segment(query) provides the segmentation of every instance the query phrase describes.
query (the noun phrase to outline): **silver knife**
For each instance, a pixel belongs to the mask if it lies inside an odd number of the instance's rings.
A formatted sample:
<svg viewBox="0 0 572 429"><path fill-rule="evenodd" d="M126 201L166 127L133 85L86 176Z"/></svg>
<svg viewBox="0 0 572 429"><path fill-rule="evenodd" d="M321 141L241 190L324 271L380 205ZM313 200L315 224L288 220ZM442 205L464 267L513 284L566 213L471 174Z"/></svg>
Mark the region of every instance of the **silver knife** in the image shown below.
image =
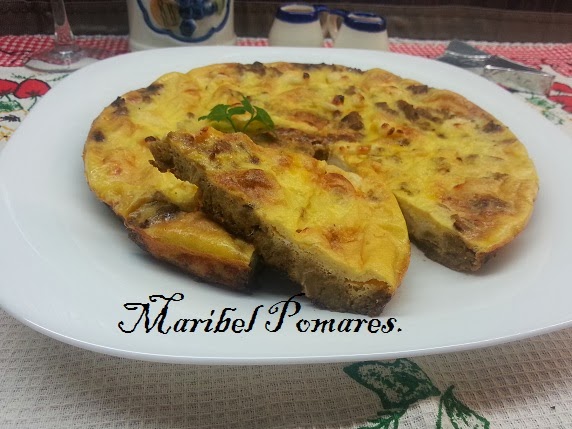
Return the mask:
<svg viewBox="0 0 572 429"><path fill-rule="evenodd" d="M544 72L507 59L499 56L489 54L476 48L465 42L457 40L452 40L449 44L442 56L437 58L437 60L444 62L463 68L480 75L510 90L544 95L548 94L555 77Z"/></svg>

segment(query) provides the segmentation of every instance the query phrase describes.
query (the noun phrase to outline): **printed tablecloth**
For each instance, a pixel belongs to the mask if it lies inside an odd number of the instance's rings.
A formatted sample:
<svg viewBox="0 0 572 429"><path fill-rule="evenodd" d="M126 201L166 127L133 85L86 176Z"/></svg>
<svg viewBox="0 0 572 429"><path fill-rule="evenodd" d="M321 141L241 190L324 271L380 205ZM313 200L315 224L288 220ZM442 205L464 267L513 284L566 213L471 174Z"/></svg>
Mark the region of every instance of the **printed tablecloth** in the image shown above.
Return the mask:
<svg viewBox="0 0 572 429"><path fill-rule="evenodd" d="M396 360L329 364L249 366L203 366L164 364L130 360L102 355L64 344L33 331L0 310L0 428L362 428L410 429L415 428L572 428L572 328L504 345L464 352ZM51 38L46 36L0 36L0 150L39 99L67 75L35 73L22 66L32 53L50 46ZM479 48L553 73L557 77L548 97L516 93L552 122L572 136L572 44L512 44L474 43ZM391 51L434 58L444 52L447 42L420 41L391 39ZM127 37L79 37L80 44L106 49L110 56L128 52ZM239 45L266 45L265 39L240 39Z"/></svg>

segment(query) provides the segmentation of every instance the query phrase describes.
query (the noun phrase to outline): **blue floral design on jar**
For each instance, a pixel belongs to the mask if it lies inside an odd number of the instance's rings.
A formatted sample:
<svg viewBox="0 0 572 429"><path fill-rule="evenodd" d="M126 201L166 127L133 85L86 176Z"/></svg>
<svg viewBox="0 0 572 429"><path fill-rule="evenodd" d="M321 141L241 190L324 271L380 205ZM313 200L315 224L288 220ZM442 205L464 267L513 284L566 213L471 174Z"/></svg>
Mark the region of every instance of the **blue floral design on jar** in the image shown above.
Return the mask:
<svg viewBox="0 0 572 429"><path fill-rule="evenodd" d="M172 38L184 42L202 42L208 39L223 29L227 22L230 14L231 0L136 0L147 26L156 33L167 35Z"/></svg>

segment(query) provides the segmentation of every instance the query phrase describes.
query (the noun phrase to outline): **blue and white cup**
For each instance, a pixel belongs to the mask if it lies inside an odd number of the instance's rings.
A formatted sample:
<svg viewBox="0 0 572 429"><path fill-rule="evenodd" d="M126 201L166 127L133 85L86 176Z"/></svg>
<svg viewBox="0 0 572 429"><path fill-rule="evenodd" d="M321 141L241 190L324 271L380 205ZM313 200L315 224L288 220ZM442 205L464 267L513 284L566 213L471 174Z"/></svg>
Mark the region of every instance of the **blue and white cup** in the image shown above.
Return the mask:
<svg viewBox="0 0 572 429"><path fill-rule="evenodd" d="M209 45L233 45L236 41L236 36L234 28L234 0L127 0L130 36L129 43L132 51L156 48L178 46Z"/></svg>
<svg viewBox="0 0 572 429"><path fill-rule="evenodd" d="M327 29L330 36L333 40L333 46L337 48L346 48L361 49L380 50L385 51L389 50L389 42L386 19L376 14L367 12L350 12L338 10L331 10L326 23Z"/></svg>
<svg viewBox="0 0 572 429"><path fill-rule="evenodd" d="M336 9L329 9L325 6L305 3L291 3L280 6L277 10L268 38L269 46L323 47L324 39L328 35L332 38L334 47L339 48L347 48L389 51L389 40L387 30L387 24L385 18L373 13L365 12L352 12Z"/></svg>
<svg viewBox="0 0 572 429"><path fill-rule="evenodd" d="M277 10L268 37L269 46L323 47L323 32L320 17L323 12L327 12L327 8L320 5L313 5L305 3L291 3L280 6Z"/></svg>

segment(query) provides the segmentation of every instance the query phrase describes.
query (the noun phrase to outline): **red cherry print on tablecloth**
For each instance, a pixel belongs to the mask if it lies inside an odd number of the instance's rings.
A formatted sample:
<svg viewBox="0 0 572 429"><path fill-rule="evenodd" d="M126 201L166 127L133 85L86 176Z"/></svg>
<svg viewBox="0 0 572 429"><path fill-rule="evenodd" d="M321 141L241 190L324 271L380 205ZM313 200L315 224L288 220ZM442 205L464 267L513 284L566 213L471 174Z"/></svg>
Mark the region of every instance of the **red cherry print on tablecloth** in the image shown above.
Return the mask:
<svg viewBox="0 0 572 429"><path fill-rule="evenodd" d="M9 96L7 95L13 94L13 92L17 89L18 85L18 83L10 80L4 79L0 79L0 97Z"/></svg>
<svg viewBox="0 0 572 429"><path fill-rule="evenodd" d="M0 114L15 112L14 111L22 110L21 104L17 101L13 99L13 95L14 91L18 88L18 83L14 81L5 79L0 79ZM7 120L6 118L10 117L10 115L6 116L2 115L0 118L0 122Z"/></svg>
<svg viewBox="0 0 572 429"><path fill-rule="evenodd" d="M30 109L34 106L37 101L37 99L45 94L49 91L51 87L45 82L41 80L31 78L25 80L21 82L13 93L14 96L20 99L28 99L30 98L34 100L30 108Z"/></svg>
<svg viewBox="0 0 572 429"><path fill-rule="evenodd" d="M49 91L50 87L46 82L36 79L26 79L18 85L18 88L14 91L14 95L18 98L22 99L29 98L36 98L42 96Z"/></svg>
<svg viewBox="0 0 572 429"><path fill-rule="evenodd" d="M568 85L558 82L557 82L552 85L550 93L548 99L561 105L563 110L569 113L572 113L572 88Z"/></svg>

